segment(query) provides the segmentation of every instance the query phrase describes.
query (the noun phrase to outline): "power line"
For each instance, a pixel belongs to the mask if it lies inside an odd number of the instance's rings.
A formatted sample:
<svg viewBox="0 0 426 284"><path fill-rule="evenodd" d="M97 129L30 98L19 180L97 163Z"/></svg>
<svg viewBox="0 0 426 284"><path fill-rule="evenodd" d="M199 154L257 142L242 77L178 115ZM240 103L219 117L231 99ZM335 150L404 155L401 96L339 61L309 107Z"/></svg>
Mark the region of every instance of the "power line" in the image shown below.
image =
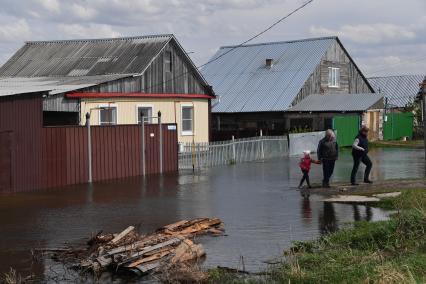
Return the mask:
<svg viewBox="0 0 426 284"><path fill-rule="evenodd" d="M197 67L199 69L215 61L229 53L236 49L241 47L262 35L272 29L279 24L297 12L313 2L315 0L309 0L309 1L303 4L288 14L278 20L264 30L253 36L247 40L233 47L224 53L217 57Z"/></svg>
<svg viewBox="0 0 426 284"><path fill-rule="evenodd" d="M272 29L279 24L284 21L291 16L304 8L313 2L315 0L309 0L295 9L278 20L276 21L265 29L253 36L247 40L233 47L224 53L201 65L196 67L196 69L199 69L218 60L219 59L228 54L236 49L241 47L259 37ZM163 80L162 82L145 89L146 90L150 90L155 87L161 86L165 83L169 82L186 75L187 74L191 73L190 71L186 71L170 79L165 81Z"/></svg>

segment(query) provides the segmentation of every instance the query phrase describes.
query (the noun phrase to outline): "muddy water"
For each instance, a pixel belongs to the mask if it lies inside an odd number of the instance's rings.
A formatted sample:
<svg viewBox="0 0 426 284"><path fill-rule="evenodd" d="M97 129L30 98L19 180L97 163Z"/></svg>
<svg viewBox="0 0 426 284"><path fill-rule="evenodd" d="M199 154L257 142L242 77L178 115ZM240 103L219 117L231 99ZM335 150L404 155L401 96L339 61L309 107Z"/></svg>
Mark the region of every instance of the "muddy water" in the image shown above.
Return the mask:
<svg viewBox="0 0 426 284"><path fill-rule="evenodd" d="M288 248L292 241L312 239L328 231L333 231L354 220L380 220L387 217L387 213L377 209L360 206L324 204L319 196L313 196L307 201L303 200L295 188L300 178L296 157L263 162L259 162L220 167L200 172L143 179L132 179L39 192L0 196L0 272L6 272L11 265L23 274L30 273L59 277L60 269L50 261L31 261L29 250L35 247L57 247L66 242L80 242L91 234L100 230L116 232L131 224L139 224L140 232L149 232L161 226L181 219L208 216L219 216L225 223L228 236L216 238L204 237L200 239L207 251L206 266L227 266L243 268L254 271L264 268L267 261L279 256L284 248ZM426 176L423 150L390 149L375 149L370 153L374 166L372 178L376 180L395 178L413 178ZM348 181L352 162L349 152L343 151L337 165L335 181ZM320 182L320 167L314 166L311 176L313 182Z"/></svg>

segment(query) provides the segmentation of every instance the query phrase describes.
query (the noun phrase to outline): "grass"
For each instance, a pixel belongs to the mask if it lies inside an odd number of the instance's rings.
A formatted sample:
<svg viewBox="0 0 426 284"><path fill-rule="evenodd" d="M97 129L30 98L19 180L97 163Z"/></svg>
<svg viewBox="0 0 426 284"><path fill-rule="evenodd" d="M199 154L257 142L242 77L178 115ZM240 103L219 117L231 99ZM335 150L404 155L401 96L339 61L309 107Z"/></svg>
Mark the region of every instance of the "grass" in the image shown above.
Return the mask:
<svg viewBox="0 0 426 284"><path fill-rule="evenodd" d="M211 272L210 283L245 283L249 282L258 283L422 283L426 282L426 190L406 190L398 197L385 199L376 205L381 207L394 210L399 213L394 214L390 220L372 223L366 222L356 222L353 228L341 230L311 242L297 242L290 250L285 252L285 262L270 268L266 276L258 278L236 276L218 271Z"/></svg>
<svg viewBox="0 0 426 284"><path fill-rule="evenodd" d="M369 143L370 148L396 148L394 147L401 148L423 148L424 146L424 141L422 140L408 140L406 141L374 141Z"/></svg>

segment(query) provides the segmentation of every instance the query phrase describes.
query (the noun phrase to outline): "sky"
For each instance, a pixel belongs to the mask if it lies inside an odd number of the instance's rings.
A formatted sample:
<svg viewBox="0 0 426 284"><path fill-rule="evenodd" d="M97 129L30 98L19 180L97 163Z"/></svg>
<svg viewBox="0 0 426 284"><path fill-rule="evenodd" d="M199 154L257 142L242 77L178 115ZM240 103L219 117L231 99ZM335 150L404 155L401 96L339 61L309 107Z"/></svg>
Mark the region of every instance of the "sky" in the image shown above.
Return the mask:
<svg viewBox="0 0 426 284"><path fill-rule="evenodd" d="M0 0L0 64L4 63L25 41L42 40L115 37L173 33L198 66L204 64L221 46L239 44L267 27L305 2L305 0L116 0ZM367 77L404 74L426 74L426 0L315 0L309 5L254 41L261 42L282 41L316 37L337 35Z"/></svg>

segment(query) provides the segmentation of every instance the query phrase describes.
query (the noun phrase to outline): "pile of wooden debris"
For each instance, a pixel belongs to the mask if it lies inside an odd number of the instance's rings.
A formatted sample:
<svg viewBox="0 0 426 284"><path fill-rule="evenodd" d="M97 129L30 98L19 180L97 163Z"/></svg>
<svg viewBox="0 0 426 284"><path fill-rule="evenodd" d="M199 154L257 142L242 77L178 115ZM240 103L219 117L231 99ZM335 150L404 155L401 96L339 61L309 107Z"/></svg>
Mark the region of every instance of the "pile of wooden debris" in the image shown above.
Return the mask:
<svg viewBox="0 0 426 284"><path fill-rule="evenodd" d="M70 259L70 255L74 256L77 268L91 271L97 274L107 271L114 272L131 271L141 275L159 272L165 273L182 269L186 271L193 268L189 264L194 263L206 254L201 244L196 244L193 240L195 236L210 234L215 236L222 235L224 231L222 220L215 218L200 218L189 221L185 220L162 227L152 234L144 235L139 235L136 231L135 227L131 226L117 234L104 234L101 232L89 240L87 248L62 251L55 255L58 260Z"/></svg>

